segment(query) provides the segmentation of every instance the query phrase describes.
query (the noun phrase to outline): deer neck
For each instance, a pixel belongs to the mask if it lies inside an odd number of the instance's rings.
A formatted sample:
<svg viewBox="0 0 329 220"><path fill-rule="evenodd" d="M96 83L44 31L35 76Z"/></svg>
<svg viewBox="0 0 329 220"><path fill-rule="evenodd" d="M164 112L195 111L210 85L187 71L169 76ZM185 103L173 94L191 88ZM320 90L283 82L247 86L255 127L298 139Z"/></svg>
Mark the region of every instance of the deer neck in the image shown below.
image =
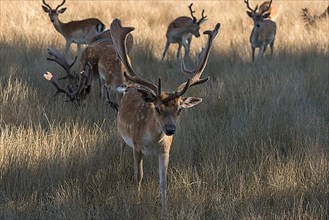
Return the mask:
<svg viewBox="0 0 329 220"><path fill-rule="evenodd" d="M53 23L54 26L56 30L64 36L65 36L65 32L64 29L65 23L61 22L58 18L59 17L56 17Z"/></svg>

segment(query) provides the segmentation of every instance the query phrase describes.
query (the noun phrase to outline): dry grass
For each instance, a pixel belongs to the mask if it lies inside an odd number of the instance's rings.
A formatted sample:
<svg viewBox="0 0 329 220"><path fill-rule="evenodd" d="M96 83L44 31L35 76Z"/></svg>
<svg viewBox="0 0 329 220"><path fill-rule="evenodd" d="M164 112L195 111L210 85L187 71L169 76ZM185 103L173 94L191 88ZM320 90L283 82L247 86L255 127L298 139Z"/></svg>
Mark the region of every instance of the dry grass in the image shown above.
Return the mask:
<svg viewBox="0 0 329 220"><path fill-rule="evenodd" d="M196 108L183 113L172 149L168 183L169 215L170 219L326 219L329 214L329 163L328 159L329 87L328 83L329 57L329 25L325 22L316 29L306 30L300 17L300 8L307 7L314 12L321 11L327 6L328 1L317 1L316 5L309 1L280 1L281 15L277 21L278 28L274 58L270 61L266 59L254 65L250 63L251 53L248 41L252 23L245 13L245 6L242 1L195 1L195 10L205 9L209 19L203 26L203 30L213 28L218 21L223 25L216 40L205 73L212 78L206 85L191 89L188 94L202 97L205 101ZM0 1L0 8L0 215L1 219L153 219L159 218L160 208L158 183L157 158L148 156L144 162L143 199L141 205L134 205L134 187L131 151L127 150L124 166L119 166L119 140L115 123L115 111L98 99L96 90L87 100L88 104L79 106L63 101L63 97L50 97L54 90L41 76L48 69L59 75L64 73L57 66L46 61L46 47L51 46L64 49L64 40L55 30L41 7L41 1ZM171 48L169 58L161 65L159 61L165 42L165 33L167 24L182 13L188 15L187 5L191 2L157 1L67 1L68 11L61 17L65 21L96 16L108 26L113 18L120 17L125 25L134 26L135 46L132 56L134 66L146 79L155 80L159 75L165 82L165 87L171 89L184 79L174 62L175 46ZM192 41L192 52L196 54L205 42L205 37ZM59 2L50 1L51 6Z"/></svg>

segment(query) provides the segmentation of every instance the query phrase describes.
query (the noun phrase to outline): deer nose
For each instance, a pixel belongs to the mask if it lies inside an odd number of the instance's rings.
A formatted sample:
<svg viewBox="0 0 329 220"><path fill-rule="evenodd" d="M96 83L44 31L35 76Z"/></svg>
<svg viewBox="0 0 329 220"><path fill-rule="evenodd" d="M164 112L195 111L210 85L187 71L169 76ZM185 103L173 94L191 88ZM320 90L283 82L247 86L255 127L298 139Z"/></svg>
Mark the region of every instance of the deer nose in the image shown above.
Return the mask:
<svg viewBox="0 0 329 220"><path fill-rule="evenodd" d="M175 125L165 125L163 131L164 129L165 134L169 136L173 135L175 133L176 127Z"/></svg>

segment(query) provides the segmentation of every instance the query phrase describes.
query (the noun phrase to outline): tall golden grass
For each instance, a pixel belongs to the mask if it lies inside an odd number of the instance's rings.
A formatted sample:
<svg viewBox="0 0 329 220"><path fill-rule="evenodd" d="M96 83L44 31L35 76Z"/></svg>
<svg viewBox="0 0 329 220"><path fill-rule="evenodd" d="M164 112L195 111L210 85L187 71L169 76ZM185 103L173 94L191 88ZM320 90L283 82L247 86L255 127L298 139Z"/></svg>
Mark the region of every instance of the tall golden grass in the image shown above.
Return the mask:
<svg viewBox="0 0 329 220"><path fill-rule="evenodd" d="M212 29L217 22L221 22L222 27L214 43L209 62L204 74L212 78L208 83L190 90L188 94L203 98L203 104L182 114L178 131L172 148L168 184L169 219L327 219L329 214L329 131L328 127L329 119L329 53L328 22L324 22L315 29L305 29L300 14L301 8L308 7L313 13L322 12L328 1L274 1L281 9L277 23L278 27L273 60L265 59L252 65L249 38L253 22L247 17L245 4L241 1L197 1L193 3L198 15L204 7L208 20L202 26L202 30ZM99 99L95 88L81 107L66 101L63 96L53 97L54 89L41 75L50 69L57 77L64 73L59 67L46 60L46 48L50 46L64 50L64 38L57 33L41 7L41 1L0 1L0 205L0 219L159 219L160 205L158 184L157 157L146 157L144 162L145 176L142 187L142 203L136 206L134 199L135 187L133 179L132 152L127 149L124 166L119 166L119 137L116 130L116 113L105 103ZM64 22L96 16L108 26L114 17L120 17L125 25L136 27L133 33L135 40L132 61L137 71L144 77L154 81L160 76L169 91L185 79L175 64L175 46L171 46L169 56L163 64L159 61L165 42L166 26L177 16L188 15L188 1L69 1L65 4L68 9L61 17ZM206 41L205 37L192 40L192 60ZM48 1L53 6L61 1Z"/></svg>

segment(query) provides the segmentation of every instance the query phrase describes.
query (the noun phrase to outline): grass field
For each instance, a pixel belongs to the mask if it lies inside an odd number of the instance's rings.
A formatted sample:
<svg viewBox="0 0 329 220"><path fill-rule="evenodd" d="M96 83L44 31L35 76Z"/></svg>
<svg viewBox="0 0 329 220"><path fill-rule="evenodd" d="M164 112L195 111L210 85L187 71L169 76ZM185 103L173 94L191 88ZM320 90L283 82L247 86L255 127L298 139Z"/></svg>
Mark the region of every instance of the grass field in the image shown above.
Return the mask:
<svg viewBox="0 0 329 220"><path fill-rule="evenodd" d="M328 6L328 1L274 1L280 8L280 15L276 21L278 27L273 60L266 58L252 65L249 38L253 23L246 13L246 6L242 1L194 1L194 7L198 16L204 7L208 19L202 26L202 30L212 29L218 21L223 25L215 41L203 76L210 76L210 81L187 91L189 95L203 98L203 103L182 113L177 133L172 147L168 179L168 214L170 219L326 219L329 215L329 40L329 21L319 23L317 28L306 29L300 16L301 8L308 7L311 12L320 13ZM56 32L47 15L41 8L41 1L1 1L0 3L0 219L156 219L160 217L160 203L158 181L158 165L156 157L146 157L144 161L144 177L142 185L142 201L140 205L134 204L135 186L133 178L133 162L131 149L126 150L124 166L119 166L120 142L116 127L116 113L110 106L99 99L97 84L84 104L80 106L65 101L65 96L51 97L55 90L42 76L48 69L58 77L64 73L58 66L46 60L48 45L64 50L65 40ZM68 1L65 5L68 9L60 18L64 21L76 20L96 16L108 26L114 17L120 17L126 26L134 26L134 48L131 56L134 67L143 77L155 82L161 76L165 89L172 90L185 79L175 63L176 46L171 46L168 58L160 64L167 25L176 17L189 14L187 1ZM192 40L192 60L206 41L206 36ZM61 1L49 1L50 5L54 6Z"/></svg>

